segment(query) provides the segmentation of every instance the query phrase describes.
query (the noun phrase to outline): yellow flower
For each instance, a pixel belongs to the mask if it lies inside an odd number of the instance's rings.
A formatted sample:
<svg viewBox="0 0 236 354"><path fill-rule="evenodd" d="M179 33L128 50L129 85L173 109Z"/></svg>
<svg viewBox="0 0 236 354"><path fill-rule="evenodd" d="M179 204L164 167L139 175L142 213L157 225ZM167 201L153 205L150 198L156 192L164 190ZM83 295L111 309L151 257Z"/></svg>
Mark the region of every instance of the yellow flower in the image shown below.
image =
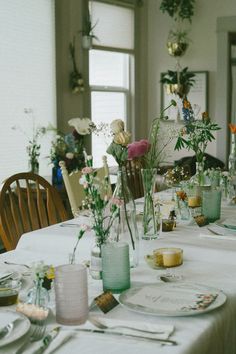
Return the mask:
<svg viewBox="0 0 236 354"><path fill-rule="evenodd" d="M186 109L191 109L191 104L188 100L184 99L183 103L183 107Z"/></svg>
<svg viewBox="0 0 236 354"><path fill-rule="evenodd" d="M126 146L130 143L131 136L131 133L123 131L121 132L120 132L116 134L115 135L113 140L115 141L113 142L119 145Z"/></svg>
<svg viewBox="0 0 236 354"><path fill-rule="evenodd" d="M54 267L53 266L49 266L51 267L47 270L46 275L47 279L54 279L55 278L55 274Z"/></svg>
<svg viewBox="0 0 236 354"><path fill-rule="evenodd" d="M229 124L229 128L230 128L232 134L236 134L236 124Z"/></svg>

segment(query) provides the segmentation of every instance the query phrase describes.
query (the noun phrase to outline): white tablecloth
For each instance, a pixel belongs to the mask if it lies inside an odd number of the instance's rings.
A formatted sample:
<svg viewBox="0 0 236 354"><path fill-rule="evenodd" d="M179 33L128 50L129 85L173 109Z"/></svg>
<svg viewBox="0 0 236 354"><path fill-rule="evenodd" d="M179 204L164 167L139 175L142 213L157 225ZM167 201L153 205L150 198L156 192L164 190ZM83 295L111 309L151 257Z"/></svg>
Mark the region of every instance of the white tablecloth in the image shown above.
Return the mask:
<svg viewBox="0 0 236 354"><path fill-rule="evenodd" d="M175 326L175 332L170 338L177 341L178 345L174 347L162 346L154 342L95 334L79 333L55 352L59 354L95 354L114 354L125 352L131 354L152 353L195 354L231 354L236 353L236 282L235 278L236 270L236 240L228 240L201 238L200 233L207 231L197 226L190 226L179 223L175 231L168 233L163 233L157 241L140 241L140 265L131 271L132 286L142 283L155 283L160 281L158 277L166 271L162 270L154 270L148 267L144 260L144 255L152 252L152 250L161 247L181 247L184 252L184 262L182 266L174 269L173 272L183 276L184 280L207 285L222 289L227 296L227 301L222 307L210 312L198 316L184 317L163 317L139 314L128 310L120 305L104 316L108 318L126 319L132 321L144 321L157 324L170 324ZM4 260L29 264L34 261L44 260L48 264L58 265L68 263L68 255L72 251L79 230L74 227L62 227L58 224L50 227L26 234L22 236L16 250L0 255L1 270L5 268ZM80 262L89 258L91 246L93 242L93 235L89 234L84 236L80 242L76 260ZM94 280L89 277L89 294L90 302L97 295L102 293L102 282ZM16 350L24 338L16 342L0 349L0 353L11 354ZM235 209L231 207L224 207L223 215L235 215ZM89 219L84 216L83 220L75 219L69 222L89 223ZM51 315L49 326L55 323L55 317ZM27 276L23 281L24 287L29 286ZM100 314L99 310L92 310Z"/></svg>

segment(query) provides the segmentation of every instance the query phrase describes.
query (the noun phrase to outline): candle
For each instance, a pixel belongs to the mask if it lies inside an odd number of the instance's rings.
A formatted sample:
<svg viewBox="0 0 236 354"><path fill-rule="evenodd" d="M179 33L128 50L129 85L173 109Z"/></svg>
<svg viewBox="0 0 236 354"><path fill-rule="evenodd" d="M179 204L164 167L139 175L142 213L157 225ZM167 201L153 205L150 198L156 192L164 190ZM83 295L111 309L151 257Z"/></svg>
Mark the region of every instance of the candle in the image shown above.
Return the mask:
<svg viewBox="0 0 236 354"><path fill-rule="evenodd" d="M193 208L195 207L199 207L201 204L201 197L199 196L194 196L192 197L188 197L188 206Z"/></svg>

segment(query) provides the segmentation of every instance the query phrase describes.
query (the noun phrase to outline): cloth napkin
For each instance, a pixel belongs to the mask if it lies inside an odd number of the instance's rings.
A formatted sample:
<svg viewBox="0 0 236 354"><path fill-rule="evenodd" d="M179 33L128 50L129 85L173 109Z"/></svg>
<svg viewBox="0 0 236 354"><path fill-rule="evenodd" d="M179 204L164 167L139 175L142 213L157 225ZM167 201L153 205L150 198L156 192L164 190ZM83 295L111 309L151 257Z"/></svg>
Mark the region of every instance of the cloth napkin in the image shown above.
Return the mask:
<svg viewBox="0 0 236 354"><path fill-rule="evenodd" d="M221 240L235 240L236 242L236 232L230 232L230 230L225 230L222 228L216 225L211 225L207 227L209 228L208 229L213 231L211 232L210 230L208 233L207 229L205 233L201 232L200 235L201 238L209 238ZM214 232L216 233L218 234L214 234Z"/></svg>
<svg viewBox="0 0 236 354"><path fill-rule="evenodd" d="M153 323L143 322L138 322L122 320L114 319L110 319L102 317L94 316L90 316L92 323L93 317L96 321L96 319L103 324L109 327L125 325L123 326L130 326L134 328L140 329L141 330L162 332L164 333L156 334L148 333L136 331L132 329L120 328L109 329L105 329L105 331L114 332L118 332L124 334L130 334L139 336L139 335L147 338L168 339L170 335L174 332L174 326L172 325L165 325ZM85 325L79 327L81 328L94 329L100 329L94 325L88 321L87 321Z"/></svg>

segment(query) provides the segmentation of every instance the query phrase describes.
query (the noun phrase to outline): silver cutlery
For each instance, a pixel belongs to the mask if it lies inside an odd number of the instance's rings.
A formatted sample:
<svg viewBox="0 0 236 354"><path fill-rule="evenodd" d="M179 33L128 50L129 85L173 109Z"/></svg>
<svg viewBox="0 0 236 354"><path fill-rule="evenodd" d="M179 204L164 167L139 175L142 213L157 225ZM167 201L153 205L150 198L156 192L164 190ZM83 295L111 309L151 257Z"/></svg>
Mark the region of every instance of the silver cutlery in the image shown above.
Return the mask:
<svg viewBox="0 0 236 354"><path fill-rule="evenodd" d="M60 329L59 325L58 327L53 328L47 335L43 337L40 347L31 354L42 354L48 347L52 341L56 338L59 333Z"/></svg>
<svg viewBox="0 0 236 354"><path fill-rule="evenodd" d="M161 343L163 345L168 345L172 346L173 345L177 345L177 342L172 340L166 339L154 338L142 336L138 334L125 334L120 332L110 331L95 329L76 328L76 329L73 330L80 332L84 332L100 334L110 335L127 337L130 338L128 337L144 340L153 341Z"/></svg>
<svg viewBox="0 0 236 354"><path fill-rule="evenodd" d="M2 328L0 330L0 339L2 339L8 335L10 334L13 329L15 324L20 320L22 319L20 318L16 318L16 319L6 325Z"/></svg>
<svg viewBox="0 0 236 354"><path fill-rule="evenodd" d="M77 224L70 223L66 223L64 224L60 224L60 227L81 227L81 225Z"/></svg>
<svg viewBox="0 0 236 354"><path fill-rule="evenodd" d="M25 264L21 264L5 261L4 260L4 264L10 265L23 266L27 268L27 269L31 269L29 268L31 267Z"/></svg>
<svg viewBox="0 0 236 354"><path fill-rule="evenodd" d="M0 278L0 283L5 282L5 281L10 279L12 277L13 273L12 271L11 273L9 273L1 277Z"/></svg>
<svg viewBox="0 0 236 354"><path fill-rule="evenodd" d="M90 322L95 326L100 329L105 329L109 330L118 329L128 329L143 333L154 334L162 334L165 332L161 331L153 331L141 329L139 329L135 327L123 325L120 325L108 326L103 323L102 324L99 320L92 317L89 317L88 320Z"/></svg>
<svg viewBox="0 0 236 354"><path fill-rule="evenodd" d="M27 347L29 343L33 342L38 341L43 338L46 328L46 326L44 325L32 325L31 334L30 332L30 337L26 339L26 340L18 349L15 353L16 354L22 354L25 350Z"/></svg>

